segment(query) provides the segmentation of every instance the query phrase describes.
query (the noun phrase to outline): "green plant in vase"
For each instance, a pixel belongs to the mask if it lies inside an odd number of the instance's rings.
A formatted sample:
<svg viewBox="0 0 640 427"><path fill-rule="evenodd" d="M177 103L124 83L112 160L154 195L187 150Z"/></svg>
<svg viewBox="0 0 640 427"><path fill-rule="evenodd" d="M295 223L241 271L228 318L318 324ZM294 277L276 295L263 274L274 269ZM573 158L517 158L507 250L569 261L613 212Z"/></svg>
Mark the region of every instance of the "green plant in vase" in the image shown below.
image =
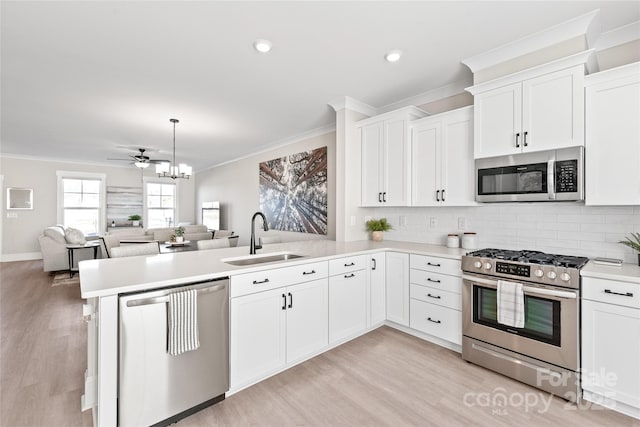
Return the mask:
<svg viewBox="0 0 640 427"><path fill-rule="evenodd" d="M640 267L640 232L636 233L631 233L630 238L629 236L625 238L625 240L618 242L625 245L638 252L638 264Z"/></svg>
<svg viewBox="0 0 640 427"><path fill-rule="evenodd" d="M130 215L128 219L131 221L132 221L132 226L136 227L140 225L139 221L141 220L141 216L136 214L133 215Z"/></svg>
<svg viewBox="0 0 640 427"><path fill-rule="evenodd" d="M392 229L392 226L388 222L386 218L381 218L379 219L372 219L366 222L366 228L368 232L371 232L373 242L374 241L383 241L383 233Z"/></svg>
<svg viewBox="0 0 640 427"><path fill-rule="evenodd" d="M185 228L181 226L176 228L175 227L174 231L176 238L176 242L180 243L184 241L184 238Z"/></svg>

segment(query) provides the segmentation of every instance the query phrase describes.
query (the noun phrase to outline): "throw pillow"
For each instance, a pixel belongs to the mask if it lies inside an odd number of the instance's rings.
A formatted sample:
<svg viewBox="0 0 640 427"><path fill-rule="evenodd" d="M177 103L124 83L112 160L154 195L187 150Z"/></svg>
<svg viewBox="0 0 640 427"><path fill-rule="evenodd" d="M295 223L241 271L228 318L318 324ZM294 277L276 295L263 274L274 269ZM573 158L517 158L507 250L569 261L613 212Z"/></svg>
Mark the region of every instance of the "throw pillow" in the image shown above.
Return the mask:
<svg viewBox="0 0 640 427"><path fill-rule="evenodd" d="M78 244L78 245L87 243L86 242L86 240L82 231L70 227L66 229L66 233L65 236L67 243L72 244Z"/></svg>

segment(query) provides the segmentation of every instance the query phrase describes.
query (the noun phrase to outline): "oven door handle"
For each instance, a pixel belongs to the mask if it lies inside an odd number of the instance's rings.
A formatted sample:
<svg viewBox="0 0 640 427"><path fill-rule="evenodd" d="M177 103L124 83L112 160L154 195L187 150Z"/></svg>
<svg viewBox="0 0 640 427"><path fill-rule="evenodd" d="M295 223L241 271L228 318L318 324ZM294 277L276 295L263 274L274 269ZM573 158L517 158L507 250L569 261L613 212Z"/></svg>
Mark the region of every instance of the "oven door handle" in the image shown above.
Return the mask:
<svg viewBox="0 0 640 427"><path fill-rule="evenodd" d="M577 292L554 290L529 286L523 286L523 292L527 294L550 296L567 299L577 299ZM491 280L463 274L462 276L463 280L474 282L491 286L497 288L497 280Z"/></svg>

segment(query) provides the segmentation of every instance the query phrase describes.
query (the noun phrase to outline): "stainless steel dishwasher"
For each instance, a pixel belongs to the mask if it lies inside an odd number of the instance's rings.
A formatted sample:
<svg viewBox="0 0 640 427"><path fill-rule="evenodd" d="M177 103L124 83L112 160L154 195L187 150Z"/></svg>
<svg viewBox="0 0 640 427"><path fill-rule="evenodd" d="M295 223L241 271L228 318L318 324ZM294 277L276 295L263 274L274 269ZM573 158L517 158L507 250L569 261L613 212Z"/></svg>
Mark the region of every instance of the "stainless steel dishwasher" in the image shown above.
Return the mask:
<svg viewBox="0 0 640 427"><path fill-rule="evenodd" d="M119 297L119 371L118 426L131 426L168 425L205 407L224 399L229 387L229 331L228 278L220 280L194 283L174 288L123 295ZM175 356L168 354L168 302L170 293L190 289L197 289L197 320L200 345L198 349Z"/></svg>

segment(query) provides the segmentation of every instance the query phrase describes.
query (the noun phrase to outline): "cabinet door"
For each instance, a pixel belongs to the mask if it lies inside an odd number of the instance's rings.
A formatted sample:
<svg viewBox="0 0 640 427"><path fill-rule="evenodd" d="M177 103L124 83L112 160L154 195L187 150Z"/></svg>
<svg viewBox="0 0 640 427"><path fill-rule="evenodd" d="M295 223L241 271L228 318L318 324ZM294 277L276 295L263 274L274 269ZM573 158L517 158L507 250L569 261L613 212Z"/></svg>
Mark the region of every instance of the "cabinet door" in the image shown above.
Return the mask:
<svg viewBox="0 0 640 427"><path fill-rule="evenodd" d="M285 293L283 288L230 299L231 301L230 344L231 389L260 379L268 374L285 366L286 362L285 346L286 342L286 318Z"/></svg>
<svg viewBox="0 0 640 427"><path fill-rule="evenodd" d="M386 305L385 284L386 280L385 269L385 253L377 253L369 256L369 292L370 310L368 326L376 325L381 323L385 320L386 314L385 309Z"/></svg>
<svg viewBox="0 0 640 427"><path fill-rule="evenodd" d="M407 120L403 119L385 120L384 125L384 166L383 201L385 206L408 206L410 202L410 171L411 159L410 146L407 133L408 129Z"/></svg>
<svg viewBox="0 0 640 427"><path fill-rule="evenodd" d="M522 140L523 151L537 151L562 148L580 145L584 145L584 75L581 65L573 68L548 74L532 79L524 81L522 85L523 96L522 103Z"/></svg>
<svg viewBox="0 0 640 427"><path fill-rule="evenodd" d="M362 170L361 174L362 180L362 206L377 206L381 204L381 199L383 174L383 123L379 122L361 128L361 142Z"/></svg>
<svg viewBox="0 0 640 427"><path fill-rule="evenodd" d="M441 189L441 167L440 146L442 137L441 120L433 120L435 121L425 122L412 128L412 206L436 206L441 204L436 199L436 191ZM469 173L473 173L473 169Z"/></svg>
<svg viewBox="0 0 640 427"><path fill-rule="evenodd" d="M287 353L287 363L291 363L315 353L328 345L328 278L292 286L287 288Z"/></svg>
<svg viewBox="0 0 640 427"><path fill-rule="evenodd" d="M366 329L367 320L366 299L366 270L359 270L359 271L333 276L329 278L329 343L335 343L358 333Z"/></svg>
<svg viewBox="0 0 640 427"><path fill-rule="evenodd" d="M521 133L522 83L517 83L474 95L474 120L475 124L474 135L474 158L482 158L503 155L509 155L521 152L522 140L521 134L516 145L516 135Z"/></svg>
<svg viewBox="0 0 640 427"><path fill-rule="evenodd" d="M583 389L593 392L640 409L640 350L640 310L611 304L582 300L582 365L583 369L582 378L582 385Z"/></svg>
<svg viewBox="0 0 640 427"><path fill-rule="evenodd" d="M441 180L441 195L442 205L455 206L462 206L475 205L475 164L473 156L473 115L470 109L453 113L443 118L442 131L442 138L441 161L442 165Z"/></svg>
<svg viewBox="0 0 640 427"><path fill-rule="evenodd" d="M635 73L631 76L610 80L586 88L586 146L587 144L585 187L586 193L585 204L590 205L640 205L640 119L640 74Z"/></svg>
<svg viewBox="0 0 640 427"><path fill-rule="evenodd" d="M409 326L409 254L390 252L386 252L386 319L405 326Z"/></svg>

